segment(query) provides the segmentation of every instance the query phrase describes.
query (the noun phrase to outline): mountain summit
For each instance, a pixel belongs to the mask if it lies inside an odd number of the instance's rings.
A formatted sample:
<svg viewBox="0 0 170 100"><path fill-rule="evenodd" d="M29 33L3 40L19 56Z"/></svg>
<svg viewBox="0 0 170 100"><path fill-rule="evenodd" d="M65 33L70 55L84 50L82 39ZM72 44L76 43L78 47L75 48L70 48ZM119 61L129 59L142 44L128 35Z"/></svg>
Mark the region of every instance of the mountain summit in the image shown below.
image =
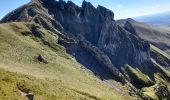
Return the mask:
<svg viewBox="0 0 170 100"><path fill-rule="evenodd" d="M37 30L41 29L46 30L48 34L47 36L52 34L57 38L55 43L65 48L67 54L72 57L87 70L87 69L91 71L94 75L99 77L101 81L114 80L121 83L126 86L126 89L135 97L148 100L154 98L146 93L148 92L137 91L143 89L147 87L153 88L157 88L158 90L153 90L152 93L156 98L168 98L169 92L167 89L167 85L170 80L170 75L168 71L166 71L170 66L168 65L170 61L169 54L167 57L164 52L160 50L156 47L152 45L146 40L140 37L135 30L129 21L124 22L125 27L123 27L114 20L114 13L110 10L100 5L96 8L89 2L83 0L82 6L80 7L76 5L71 1L66 2L62 0L57 1L55 0L32 0L31 2L13 11L4 17L1 21L1 23L20 22L35 24L34 28L29 26L33 35L44 44L50 48L55 49L50 39L45 39L42 33ZM162 92L158 95L157 93L161 86L164 88L165 97L160 96ZM158 80L156 78L161 76L161 80L168 82L160 85ZM48 64L40 54L41 59ZM114 83L106 83L110 85ZM161 60L156 58L161 57ZM23 32L24 35L28 33Z"/></svg>

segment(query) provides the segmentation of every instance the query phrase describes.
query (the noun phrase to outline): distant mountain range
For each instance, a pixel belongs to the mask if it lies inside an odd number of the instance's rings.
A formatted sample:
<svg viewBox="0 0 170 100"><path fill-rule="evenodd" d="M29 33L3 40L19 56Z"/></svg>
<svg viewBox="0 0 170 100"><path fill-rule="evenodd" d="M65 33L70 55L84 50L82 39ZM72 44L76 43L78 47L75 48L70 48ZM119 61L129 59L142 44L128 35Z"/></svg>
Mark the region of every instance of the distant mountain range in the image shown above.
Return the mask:
<svg viewBox="0 0 170 100"><path fill-rule="evenodd" d="M166 12L155 14L143 16L132 18L135 19L137 21L143 22L149 24L159 26L170 27L170 20L169 22L170 18L170 11L169 11L167 12Z"/></svg>

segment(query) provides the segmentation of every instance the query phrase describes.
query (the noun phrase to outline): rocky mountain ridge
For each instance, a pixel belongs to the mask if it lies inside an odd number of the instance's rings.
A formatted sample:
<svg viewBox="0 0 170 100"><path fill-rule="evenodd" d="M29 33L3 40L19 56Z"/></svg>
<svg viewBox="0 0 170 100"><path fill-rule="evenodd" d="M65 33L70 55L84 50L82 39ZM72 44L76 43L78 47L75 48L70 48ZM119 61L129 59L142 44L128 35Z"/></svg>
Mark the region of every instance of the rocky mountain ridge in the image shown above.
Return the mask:
<svg viewBox="0 0 170 100"><path fill-rule="evenodd" d="M53 0L33 0L29 3L17 9L10 13L1 20L1 23L14 22L29 22L37 24L44 29L56 33L59 37L59 41L56 40L57 43L65 47L68 54L72 55L77 61L88 69L89 69L95 74L99 76L104 80L117 78L121 82L124 84L128 83L132 83L133 87L140 89L147 86L151 86L156 83L154 76L155 73L160 73L165 80L169 80L170 76L165 73L162 68L154 63L151 56L151 51L152 49L149 42L141 38L133 29L130 23L126 23L126 27L120 27L114 19L114 13L106 8L99 5L96 9L90 2L83 1L82 6L80 7L76 5L71 1L66 2L62 0L57 1ZM145 83L142 79L138 79L138 75L133 78L134 74L131 70L136 69L144 76L147 75L146 77L147 82ZM139 84L144 84L143 86L138 87ZM154 56L158 57L159 52ZM142 99L143 94L139 95ZM169 57L167 62L169 65ZM140 83L136 83L136 79L138 82Z"/></svg>
<svg viewBox="0 0 170 100"><path fill-rule="evenodd" d="M2 21L2 22L19 21L33 21L39 24L45 28L50 30L49 26L55 26L60 29L65 29L61 31L63 31L67 34L77 37L78 35L82 35L87 40L104 51L106 51L109 55L114 56L109 58L117 58L111 61L118 60L119 60L120 61L115 61L115 63L119 62L121 63L116 64L119 68L123 63L121 62L127 63L138 62L138 64L133 64L138 66L140 65L144 62L148 62L146 61L149 60L149 55L146 54L145 59L142 57L139 58L138 55L141 56L140 53L131 53L132 51L145 52L147 53L149 48L149 44L144 42L140 42L140 40L139 38L130 33L129 33L117 25L113 18L114 18L114 13L109 10L101 6L96 7L98 8L93 7L91 3L84 1L81 8L77 6L69 0L67 4L66 2L61 0L57 2L51 0L50 2L46 3L46 0L33 0L27 8L23 7L20 16L15 19L14 18L16 17L9 16L5 17ZM39 6L35 3L41 4L48 12L44 12L43 16L42 14L41 16L38 12L32 16L33 13L35 13L37 8L36 9L30 8L33 6ZM123 57L119 59L117 57L121 54L116 55L114 55L118 53L121 53ZM131 54L134 54L133 59L129 59L128 56L132 57L131 56ZM135 45L130 42L136 43L134 42L138 42L140 43L135 44L137 46L132 46ZM14 16L18 13L14 12ZM47 19L45 20L41 20L41 18ZM47 13L51 14L47 16L44 15L47 15ZM126 59L124 62L122 58ZM139 50L143 48L143 51ZM133 61L127 61L129 60L135 60ZM52 3L54 6L50 5ZM43 10L38 10L41 11ZM24 14L23 16L21 15ZM42 17L37 17L40 16Z"/></svg>
<svg viewBox="0 0 170 100"><path fill-rule="evenodd" d="M168 52L170 48L170 44L168 43L170 43L169 39L170 35L170 31L169 29L159 28L161 27L156 27L149 25L148 25L144 23L138 22L134 20L129 18L129 19L118 20L117 22L120 26L124 27L127 30L132 32L133 33L134 33L143 39L148 41L158 47L162 50L163 50L168 53Z"/></svg>

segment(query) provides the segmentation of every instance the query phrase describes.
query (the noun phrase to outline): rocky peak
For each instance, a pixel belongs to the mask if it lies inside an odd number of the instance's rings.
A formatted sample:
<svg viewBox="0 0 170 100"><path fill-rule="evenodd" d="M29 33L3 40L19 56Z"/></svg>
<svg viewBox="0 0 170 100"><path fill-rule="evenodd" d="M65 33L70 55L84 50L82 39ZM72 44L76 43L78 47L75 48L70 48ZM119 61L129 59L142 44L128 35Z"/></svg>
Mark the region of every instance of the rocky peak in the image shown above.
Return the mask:
<svg viewBox="0 0 170 100"><path fill-rule="evenodd" d="M84 0L82 4L82 8L95 8L91 3Z"/></svg>
<svg viewBox="0 0 170 100"><path fill-rule="evenodd" d="M124 26L128 20L129 23L135 23L136 21L131 18L126 18L128 19L121 19L116 21L119 26L124 27Z"/></svg>
<svg viewBox="0 0 170 100"><path fill-rule="evenodd" d="M130 18L128 18L127 21L130 22L136 22L134 19Z"/></svg>
<svg viewBox="0 0 170 100"><path fill-rule="evenodd" d="M114 13L110 10L102 6L98 5L97 9L101 14L102 16L106 18L107 17L109 17L114 20Z"/></svg>
<svg viewBox="0 0 170 100"><path fill-rule="evenodd" d="M68 5L72 7L76 7L75 8L78 6L71 1L68 1L67 4Z"/></svg>
<svg viewBox="0 0 170 100"><path fill-rule="evenodd" d="M124 27L126 30L134 34L135 35L137 35L137 33L135 29L131 23L132 20L129 20L125 23Z"/></svg>
<svg viewBox="0 0 170 100"><path fill-rule="evenodd" d="M83 16L90 16L95 14L96 10L96 9L90 2L84 1L83 1L81 9Z"/></svg>
<svg viewBox="0 0 170 100"><path fill-rule="evenodd" d="M66 8L71 10L71 12L75 12L71 14L75 15L75 13L80 12L80 7L76 5L76 4L71 1L68 1L66 4Z"/></svg>
<svg viewBox="0 0 170 100"><path fill-rule="evenodd" d="M31 0L31 2L38 2L36 3L40 2L38 3L49 4L47 5L51 4L50 5L55 3L57 1L55 0Z"/></svg>

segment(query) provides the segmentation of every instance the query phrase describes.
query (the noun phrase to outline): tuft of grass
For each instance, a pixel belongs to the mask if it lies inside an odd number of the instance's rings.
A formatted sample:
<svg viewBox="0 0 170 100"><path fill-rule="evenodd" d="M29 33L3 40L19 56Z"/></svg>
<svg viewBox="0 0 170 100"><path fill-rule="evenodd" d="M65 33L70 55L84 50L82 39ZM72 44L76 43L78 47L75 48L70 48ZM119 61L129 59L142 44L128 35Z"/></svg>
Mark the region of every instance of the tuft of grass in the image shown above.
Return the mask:
<svg viewBox="0 0 170 100"><path fill-rule="evenodd" d="M149 96L152 100L159 100L158 96L155 94L155 92L154 88L156 85L153 86L144 88L143 87L142 91L145 95Z"/></svg>

